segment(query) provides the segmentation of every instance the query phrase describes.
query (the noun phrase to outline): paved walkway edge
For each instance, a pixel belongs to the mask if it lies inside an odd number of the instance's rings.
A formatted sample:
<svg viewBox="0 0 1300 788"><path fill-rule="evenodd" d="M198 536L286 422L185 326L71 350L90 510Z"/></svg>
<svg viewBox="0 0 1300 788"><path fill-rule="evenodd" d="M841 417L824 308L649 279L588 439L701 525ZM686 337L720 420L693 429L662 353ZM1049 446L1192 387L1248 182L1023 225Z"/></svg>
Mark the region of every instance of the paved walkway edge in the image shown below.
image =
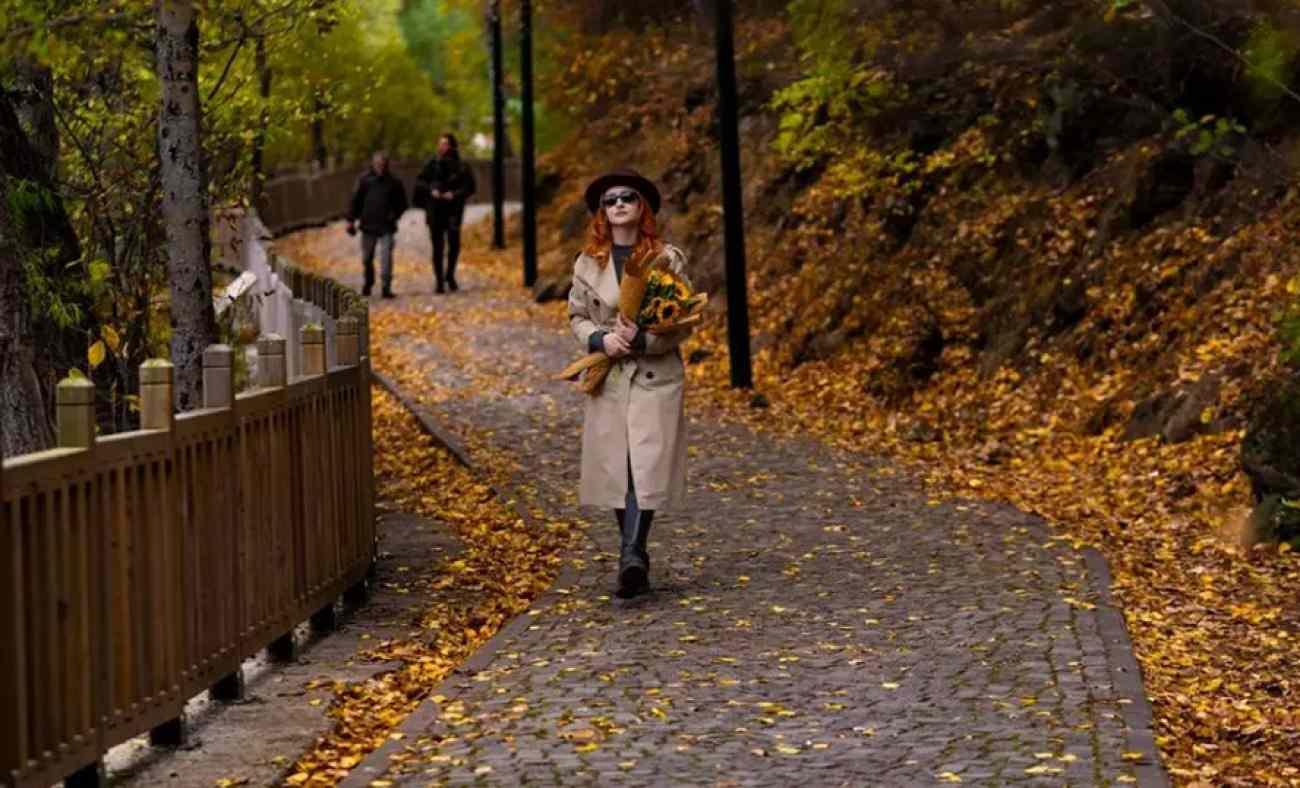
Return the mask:
<svg viewBox="0 0 1300 788"><path fill-rule="evenodd" d="M1131 751L1144 753L1143 759L1135 764L1134 772L1140 786L1163 788L1170 785L1153 732L1153 712L1145 690L1143 678L1123 616L1111 595L1112 578L1107 561L1102 553L1094 548L1084 548L1083 553L1089 574L1093 576L1101 597L1096 612L1098 631L1107 650L1107 660L1115 690L1130 702L1122 704L1129 743Z"/></svg>
<svg viewBox="0 0 1300 788"><path fill-rule="evenodd" d="M383 373L372 369L372 378L394 397L409 412L417 419L425 433L439 445L453 455L462 466L473 470L473 465L464 446L437 418L429 409L420 405L401 390L393 380Z"/></svg>
<svg viewBox="0 0 1300 788"><path fill-rule="evenodd" d="M401 739L390 738L383 746L367 755L339 784L338 788L365 788L388 771L392 757L419 734L432 728L441 711L441 704L434 700L434 696L449 694L453 680L459 676L476 674L491 663L504 643L517 636L532 623L532 618L525 610L506 623L500 630L469 657L465 663L447 675L393 732L402 734ZM372 371L372 377L401 403L417 420L426 434L452 454L461 464L474 472L475 467L463 445L439 421L435 415L403 392L392 379L377 371ZM566 562L548 590L538 600L550 593L550 589L572 585L577 582L579 573L571 562ZM490 485L494 493L503 500L512 501L517 514L532 526L535 521L515 495L505 495L506 491Z"/></svg>

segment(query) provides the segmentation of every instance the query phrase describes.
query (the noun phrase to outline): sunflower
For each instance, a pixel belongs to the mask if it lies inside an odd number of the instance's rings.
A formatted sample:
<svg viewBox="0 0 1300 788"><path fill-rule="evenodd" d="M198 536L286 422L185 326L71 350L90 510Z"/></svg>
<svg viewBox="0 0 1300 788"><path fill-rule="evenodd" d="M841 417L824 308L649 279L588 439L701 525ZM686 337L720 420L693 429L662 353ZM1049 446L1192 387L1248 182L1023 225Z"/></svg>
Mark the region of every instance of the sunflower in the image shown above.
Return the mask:
<svg viewBox="0 0 1300 788"><path fill-rule="evenodd" d="M650 298L644 305L638 316L638 322L642 322L649 323L654 322L664 302L662 298L658 297Z"/></svg>
<svg viewBox="0 0 1300 788"><path fill-rule="evenodd" d="M654 313L657 322L661 323L671 321L679 315L680 311L680 307L675 301L663 301Z"/></svg>

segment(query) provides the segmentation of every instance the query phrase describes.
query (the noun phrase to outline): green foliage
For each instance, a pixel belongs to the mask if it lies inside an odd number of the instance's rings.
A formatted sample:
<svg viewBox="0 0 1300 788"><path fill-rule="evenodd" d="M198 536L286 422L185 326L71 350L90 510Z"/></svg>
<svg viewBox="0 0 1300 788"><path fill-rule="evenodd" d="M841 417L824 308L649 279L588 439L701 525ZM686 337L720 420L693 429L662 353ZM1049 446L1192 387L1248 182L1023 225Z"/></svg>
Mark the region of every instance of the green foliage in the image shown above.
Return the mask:
<svg viewBox="0 0 1300 788"><path fill-rule="evenodd" d="M775 143L777 152L784 158L805 167L822 158L835 155L856 136L844 132L872 118L901 98L903 89L895 85L887 74L876 68L864 66L844 74L842 79L819 74L808 76L776 92L772 100L772 107L780 113L780 129Z"/></svg>
<svg viewBox="0 0 1300 788"><path fill-rule="evenodd" d="M800 59L810 72L826 74L848 68L853 47L854 4L849 0L792 0L787 8L794 41L800 50Z"/></svg>
<svg viewBox="0 0 1300 788"><path fill-rule="evenodd" d="M474 131L490 132L491 99L489 83L489 55L478 4L454 0L415 0L405 4L397 16L398 26L410 59L424 74L424 79L416 81L420 88L429 92L443 127L431 131L424 141L426 155L430 153L438 135L443 131L453 131L463 138L471 138Z"/></svg>
<svg viewBox="0 0 1300 788"><path fill-rule="evenodd" d="M1236 154L1234 142L1237 137L1245 134L1246 128L1233 119L1207 115L1194 122L1185 110L1179 109L1173 113L1173 121L1178 127L1174 138L1184 144L1192 155L1200 156L1207 155L1230 157Z"/></svg>
<svg viewBox="0 0 1300 788"><path fill-rule="evenodd" d="M11 179L6 182L5 197L10 213L18 223L17 231L24 232L34 216L54 210L56 205L55 196L35 182L21 179Z"/></svg>
<svg viewBox="0 0 1300 788"><path fill-rule="evenodd" d="M1278 541L1287 543L1294 549L1300 549L1300 501L1295 501L1283 498L1280 503L1281 507L1275 522L1276 528L1276 537Z"/></svg>
<svg viewBox="0 0 1300 788"><path fill-rule="evenodd" d="M23 285L25 295L34 312L33 317L48 320L61 329L75 328L83 322L84 316L77 299L82 291L75 276L49 276L48 262L36 255L22 261ZM65 270L71 274L75 271L76 263L65 265Z"/></svg>
<svg viewBox="0 0 1300 788"><path fill-rule="evenodd" d="M1252 96L1257 103L1272 104L1284 95L1283 86L1290 83L1298 47L1294 33L1279 27L1267 19L1261 19L1255 25L1241 53L1248 65L1247 76Z"/></svg>
<svg viewBox="0 0 1300 788"><path fill-rule="evenodd" d="M1291 296L1291 301L1284 310L1278 321L1279 333L1282 343L1281 358L1294 368L1300 369L1300 274L1290 280L1287 285L1287 291Z"/></svg>
<svg viewBox="0 0 1300 788"><path fill-rule="evenodd" d="M916 157L907 151L893 152L874 149L864 144L870 122L907 101L909 91L886 70L873 64L870 57L892 23L880 18L873 27L856 24L857 4L849 0L792 0L787 9L806 75L774 93L770 106L779 114L779 131L773 146L781 159L802 169L827 164L826 184L842 195L862 194L879 185L884 178L896 186L917 167Z"/></svg>
<svg viewBox="0 0 1300 788"><path fill-rule="evenodd" d="M792 0L787 8L794 39L799 49L805 76L775 93L770 104L780 115L776 151L784 159L802 168L845 152L850 137L861 121L874 115L885 106L894 91L889 75L856 57L857 44L853 22L854 4L848 0Z"/></svg>
<svg viewBox="0 0 1300 788"><path fill-rule="evenodd" d="M1270 495L1258 504L1252 518L1257 529L1256 537L1263 543L1287 545L1291 550L1300 550L1300 500L1293 500L1282 496Z"/></svg>
<svg viewBox="0 0 1300 788"><path fill-rule="evenodd" d="M90 284L77 276L58 276L57 261L61 250L48 248L35 251L19 261L24 296L31 309L31 318L40 322L48 321L61 330L74 328L81 323L84 316L79 303ZM0 231L25 234L31 231L31 223L39 221L39 217L55 210L57 197L39 184L29 180L11 178L0 181L8 211L16 226L0 228ZM76 268L76 261L63 267L70 272Z"/></svg>

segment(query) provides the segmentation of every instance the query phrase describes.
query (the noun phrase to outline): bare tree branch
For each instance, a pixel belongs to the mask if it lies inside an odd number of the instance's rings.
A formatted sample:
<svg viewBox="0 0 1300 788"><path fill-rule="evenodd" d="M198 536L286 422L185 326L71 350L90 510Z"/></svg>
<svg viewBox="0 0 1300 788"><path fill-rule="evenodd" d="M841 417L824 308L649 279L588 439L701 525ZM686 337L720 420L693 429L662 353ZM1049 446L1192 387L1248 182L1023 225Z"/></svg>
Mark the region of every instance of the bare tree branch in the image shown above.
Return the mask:
<svg viewBox="0 0 1300 788"><path fill-rule="evenodd" d="M148 24L149 12L138 10L121 10L112 12L91 12L76 14L45 20L39 23L16 26L8 31L4 36L5 42L28 37L39 31L50 32L61 29L83 25L107 25L118 22L127 22L127 26Z"/></svg>
<svg viewBox="0 0 1300 788"><path fill-rule="evenodd" d="M244 44L249 39L246 31L236 43L224 67L222 74L204 101L205 104L210 103L223 85L231 71L232 66Z"/></svg>

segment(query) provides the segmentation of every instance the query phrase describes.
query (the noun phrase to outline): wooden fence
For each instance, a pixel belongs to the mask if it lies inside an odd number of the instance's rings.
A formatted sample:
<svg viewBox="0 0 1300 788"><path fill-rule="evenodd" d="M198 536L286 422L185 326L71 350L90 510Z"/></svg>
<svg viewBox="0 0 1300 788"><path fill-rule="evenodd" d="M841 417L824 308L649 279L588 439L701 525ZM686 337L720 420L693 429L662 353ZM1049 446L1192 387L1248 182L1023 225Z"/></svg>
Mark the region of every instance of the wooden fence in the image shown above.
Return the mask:
<svg viewBox="0 0 1300 788"><path fill-rule="evenodd" d="M267 228L278 234L305 226L324 223L345 216L353 190L360 176L369 166L367 162L355 166L280 175L268 180L257 205L257 211ZM492 197L491 161L466 159L475 176L477 187L473 201L490 202ZM391 171L403 182L409 197L423 162L398 160L390 164ZM505 164L504 199L519 199L521 176L518 159L508 159Z"/></svg>
<svg viewBox="0 0 1300 788"><path fill-rule="evenodd" d="M293 628L308 617L317 628L331 627L337 597L363 593L375 550L370 394L365 302L332 281L280 265L287 282L332 321L334 347L327 354L325 330L316 323L302 326L302 375L288 380L284 338L269 334L258 339L259 387L232 397L230 348L213 345L204 355L204 410L172 414L172 365L160 359L141 367L142 430L95 438L92 384L84 379L67 379L58 387L59 448L3 461L0 490L0 786L47 786L71 775L70 784L91 783L106 749L148 730L160 744L179 734L184 703L207 688L225 699L242 691L241 660L270 644L273 656L291 656Z"/></svg>

